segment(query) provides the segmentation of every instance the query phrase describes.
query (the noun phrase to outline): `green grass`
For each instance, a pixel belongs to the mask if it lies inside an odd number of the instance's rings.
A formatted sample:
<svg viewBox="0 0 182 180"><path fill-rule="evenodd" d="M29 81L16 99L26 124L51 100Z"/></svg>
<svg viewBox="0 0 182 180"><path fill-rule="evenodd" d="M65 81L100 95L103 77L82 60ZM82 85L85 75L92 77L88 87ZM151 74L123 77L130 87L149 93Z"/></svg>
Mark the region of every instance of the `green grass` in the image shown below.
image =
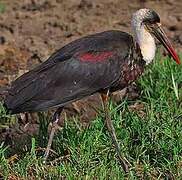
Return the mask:
<svg viewBox="0 0 182 180"><path fill-rule="evenodd" d="M27 151L17 152L18 157L14 160L10 160L8 156L10 149L2 143L0 147L0 172L5 178L12 177L27 179L57 179L62 177L68 179L122 179L126 178L131 179L168 179L172 178L179 179L182 177L182 88L182 65L179 66L167 58L161 60L160 55L157 55L156 60L153 64L146 68L144 75L138 80L137 84L142 90L140 98L133 102L126 99L119 105L110 102L110 110L122 152L131 164L131 169L129 173L125 175L119 165L116 157L115 150L112 145L111 140L104 125L104 117L102 111L98 114L98 117L92 122L88 128L84 128L79 121L79 117L66 120L63 130L58 133L54 139L53 148L58 155L50 156L50 163L46 165L42 163L42 153L37 150L40 147L45 147L47 142L47 129L48 117L39 113L41 124L38 136L32 138L31 147ZM0 117L5 123L14 121L0 110ZM140 104L144 107L134 111L131 107L134 103ZM55 164L54 159L60 157Z"/></svg>
<svg viewBox="0 0 182 180"><path fill-rule="evenodd" d="M0 14L5 12L6 8L5 4L1 2L0 3Z"/></svg>

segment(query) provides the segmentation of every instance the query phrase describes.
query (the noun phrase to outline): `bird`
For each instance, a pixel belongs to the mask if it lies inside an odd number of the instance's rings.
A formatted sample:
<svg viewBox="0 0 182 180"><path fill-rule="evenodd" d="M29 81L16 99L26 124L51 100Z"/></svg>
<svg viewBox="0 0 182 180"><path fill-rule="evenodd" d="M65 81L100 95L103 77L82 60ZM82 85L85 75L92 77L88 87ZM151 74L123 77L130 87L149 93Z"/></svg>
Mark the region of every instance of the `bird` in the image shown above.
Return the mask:
<svg viewBox="0 0 182 180"><path fill-rule="evenodd" d="M124 171L128 173L129 167L129 163L125 157L121 153L116 134L111 118L108 105L109 99L111 93L122 89L126 87L136 80L143 73L146 66L152 62L155 56L156 48L155 38L158 39L176 63L180 65L180 60L172 45L166 35L162 27L159 15L152 9L145 8L137 10L132 16L131 21L131 25L133 32L133 36L129 33L118 30L110 30L89 35L82 37L71 42L61 48L54 53L44 62L15 80L10 87L4 101L4 106L9 114L15 114L27 112L34 112L45 111L52 108L57 108L52 118L52 127L48 142L47 148L45 154L45 160L48 157L55 131L59 121L63 121L61 117L61 112L66 105L96 93L100 93L105 115L106 126L112 139L120 163Z"/></svg>

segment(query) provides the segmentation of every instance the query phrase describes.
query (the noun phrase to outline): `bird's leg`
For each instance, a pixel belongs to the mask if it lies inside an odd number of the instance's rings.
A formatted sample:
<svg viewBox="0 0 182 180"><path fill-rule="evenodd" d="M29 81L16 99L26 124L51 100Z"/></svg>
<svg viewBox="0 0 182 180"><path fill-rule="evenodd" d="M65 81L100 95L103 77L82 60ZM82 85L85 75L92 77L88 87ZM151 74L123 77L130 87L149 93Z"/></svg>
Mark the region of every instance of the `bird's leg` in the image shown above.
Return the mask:
<svg viewBox="0 0 182 180"><path fill-rule="evenodd" d="M103 105L105 116L106 126L108 130L113 142L116 149L116 152L120 163L122 167L125 172L128 172L128 163L121 155L120 147L119 146L116 135L114 127L112 123L111 117L109 111L109 102L108 100L109 92L108 90L107 94L101 94L101 98L102 98Z"/></svg>
<svg viewBox="0 0 182 180"><path fill-rule="evenodd" d="M45 163L48 157L49 153L52 143L55 131L57 130L58 126L58 121L59 123L61 113L63 109L63 107L59 107L56 111L53 116L52 121L51 134L50 132L48 143L44 157L44 161Z"/></svg>

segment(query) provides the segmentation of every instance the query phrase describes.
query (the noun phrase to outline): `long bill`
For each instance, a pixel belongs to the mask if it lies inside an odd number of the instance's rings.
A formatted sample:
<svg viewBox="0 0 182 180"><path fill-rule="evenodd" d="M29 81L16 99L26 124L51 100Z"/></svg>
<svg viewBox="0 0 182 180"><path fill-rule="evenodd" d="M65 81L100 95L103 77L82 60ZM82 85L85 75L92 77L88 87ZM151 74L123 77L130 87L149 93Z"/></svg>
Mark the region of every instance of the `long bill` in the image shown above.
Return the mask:
<svg viewBox="0 0 182 180"><path fill-rule="evenodd" d="M178 64L180 64L180 60L172 45L166 35L162 28L158 25L156 26L154 26L156 27L151 30L153 30L152 32L156 37L163 45L166 49L176 62Z"/></svg>

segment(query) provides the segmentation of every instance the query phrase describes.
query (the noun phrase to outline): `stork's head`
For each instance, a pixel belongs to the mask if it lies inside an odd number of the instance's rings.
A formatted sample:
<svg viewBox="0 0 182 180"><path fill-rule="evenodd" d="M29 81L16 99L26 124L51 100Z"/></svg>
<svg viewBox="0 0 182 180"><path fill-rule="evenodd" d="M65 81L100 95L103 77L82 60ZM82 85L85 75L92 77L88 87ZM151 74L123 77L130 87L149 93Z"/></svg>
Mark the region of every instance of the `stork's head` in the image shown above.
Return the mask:
<svg viewBox="0 0 182 180"><path fill-rule="evenodd" d="M180 64L180 60L174 49L171 44L169 40L164 32L161 27L160 20L160 19L157 13L154 11L150 9L141 9L137 11L137 12L133 14L132 21L132 26L135 34L136 40L138 43L140 47L143 58L146 62L147 64L151 62L153 59L155 55L156 46L155 44L154 37L156 37L163 45L169 53L178 64Z"/></svg>

